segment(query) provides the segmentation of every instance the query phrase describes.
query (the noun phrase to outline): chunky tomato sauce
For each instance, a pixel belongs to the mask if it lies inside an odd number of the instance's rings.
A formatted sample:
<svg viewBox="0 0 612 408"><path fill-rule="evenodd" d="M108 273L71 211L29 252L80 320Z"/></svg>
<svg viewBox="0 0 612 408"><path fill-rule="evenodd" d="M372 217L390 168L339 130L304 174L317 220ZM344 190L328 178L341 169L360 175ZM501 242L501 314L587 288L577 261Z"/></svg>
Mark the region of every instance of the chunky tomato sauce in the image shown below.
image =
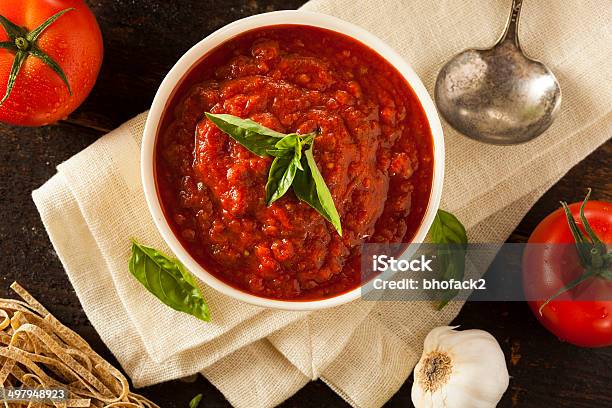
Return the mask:
<svg viewBox="0 0 612 408"><path fill-rule="evenodd" d="M289 300L306 300L332 297L360 286L360 245L365 242L410 242L420 224L429 200L433 169L432 136L424 112L413 91L399 73L377 53L351 38L331 31L306 26L288 25L270 27L248 32L222 45L203 58L195 69L189 73L169 103L156 148L156 178L165 215L184 246L209 272L235 287L262 297ZM314 156L332 195L342 223L343 237L339 236L331 224L304 202L300 202L291 191L268 208L265 203L265 186L271 159L256 156L224 134L204 117L204 112L227 113L254 120L282 133L320 131L314 142Z"/></svg>

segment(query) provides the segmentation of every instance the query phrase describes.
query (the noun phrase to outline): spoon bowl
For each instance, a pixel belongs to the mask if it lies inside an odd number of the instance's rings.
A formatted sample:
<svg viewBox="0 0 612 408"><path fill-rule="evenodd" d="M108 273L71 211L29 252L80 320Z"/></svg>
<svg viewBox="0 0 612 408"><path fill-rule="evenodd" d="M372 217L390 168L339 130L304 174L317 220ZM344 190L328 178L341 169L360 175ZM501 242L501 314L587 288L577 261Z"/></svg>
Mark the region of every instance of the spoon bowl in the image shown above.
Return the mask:
<svg viewBox="0 0 612 408"><path fill-rule="evenodd" d="M442 115L451 126L468 137L484 142L501 145L524 143L543 133L553 122L559 110L561 99L561 90L555 75L542 63L529 58L522 52L518 38L518 23L522 1L514 0L512 11L504 32L494 47L487 49L469 49L458 54L445 64L438 75L435 87L435 100Z"/></svg>

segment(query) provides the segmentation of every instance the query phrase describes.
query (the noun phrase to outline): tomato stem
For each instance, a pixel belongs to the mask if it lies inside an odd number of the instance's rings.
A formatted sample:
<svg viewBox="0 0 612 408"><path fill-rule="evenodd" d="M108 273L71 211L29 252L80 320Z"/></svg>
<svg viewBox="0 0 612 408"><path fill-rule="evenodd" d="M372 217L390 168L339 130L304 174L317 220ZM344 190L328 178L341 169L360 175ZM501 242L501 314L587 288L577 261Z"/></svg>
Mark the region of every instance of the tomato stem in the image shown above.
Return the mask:
<svg viewBox="0 0 612 408"><path fill-rule="evenodd" d="M22 51L27 51L30 47L30 43L26 39L22 37L18 37L17 39L16 37L15 43L18 49Z"/></svg>
<svg viewBox="0 0 612 408"><path fill-rule="evenodd" d="M25 60L30 56L38 58L55 72L66 85L71 96L72 94L71 88L64 72L58 63L40 49L36 43L40 35L63 14L74 9L68 8L57 13L52 16L35 29L29 32L25 29L16 25L5 17L0 14L0 24L5 29L10 41L0 43L0 48L7 49L15 53L15 58L13 62L9 76L5 94L0 102L0 106L8 99L14 87L16 80Z"/></svg>
<svg viewBox="0 0 612 408"><path fill-rule="evenodd" d="M582 266L585 270L585 273L570 282L545 301L538 310L541 316L543 308L551 301L560 295L573 289L589 278L596 277L600 277L606 279L610 279L612 274L609 268L610 260L606 245L599 238L591 227L584 213L585 208L591 193L590 187L579 211L579 216L586 234L579 228L566 202L561 202L562 208L564 209L569 227L575 242L576 249Z"/></svg>
<svg viewBox="0 0 612 408"><path fill-rule="evenodd" d="M555 298L564 293L570 290L575 288L586 280L597 274L597 271L593 270L590 270L585 273L577 278L573 280L568 284L559 290L552 296L547 299L539 308L539 314L542 315L542 312L545 306L549 303Z"/></svg>
<svg viewBox="0 0 612 408"><path fill-rule="evenodd" d="M591 251L591 266L596 269L598 269L602 267L604 263L604 261L602 255L597 248L592 248Z"/></svg>

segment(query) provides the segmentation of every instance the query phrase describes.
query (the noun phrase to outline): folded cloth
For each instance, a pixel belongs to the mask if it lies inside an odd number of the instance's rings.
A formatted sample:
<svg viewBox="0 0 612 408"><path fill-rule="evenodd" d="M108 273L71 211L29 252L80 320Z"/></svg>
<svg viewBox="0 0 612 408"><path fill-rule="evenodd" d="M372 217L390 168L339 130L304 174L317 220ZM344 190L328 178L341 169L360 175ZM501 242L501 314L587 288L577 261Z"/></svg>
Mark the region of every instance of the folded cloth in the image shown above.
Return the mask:
<svg viewBox="0 0 612 408"><path fill-rule="evenodd" d="M32 195L52 242L87 315L102 338L137 387L202 372L237 407L270 407L283 401L312 379L320 378L355 407L378 407L390 398L403 383L418 360L424 336L435 326L449 323L461 309L461 302L452 302L440 312L424 302L387 302L357 301L333 309L308 313L265 310L239 302L201 285L214 316L209 324L165 307L134 280L127 270L131 237L170 253L148 214L139 177L139 151L145 117L143 113L59 166L58 173ZM544 135L528 143L510 147L484 145L468 139L445 126L446 170L442 207L455 213L465 223L471 242L503 242L534 202L572 166L609 138L612 127L610 109L612 102L610 50L612 10L606 1L586 1L578 8L570 2L556 2L553 8L544 0L533 0L525 3L520 27L522 44L527 52L545 62L556 74L564 91L560 117ZM468 47L486 47L494 42L507 16L509 1L431 1L313 0L305 5L304 9L332 14L361 26L387 42L409 61L431 92L439 67L455 53Z"/></svg>

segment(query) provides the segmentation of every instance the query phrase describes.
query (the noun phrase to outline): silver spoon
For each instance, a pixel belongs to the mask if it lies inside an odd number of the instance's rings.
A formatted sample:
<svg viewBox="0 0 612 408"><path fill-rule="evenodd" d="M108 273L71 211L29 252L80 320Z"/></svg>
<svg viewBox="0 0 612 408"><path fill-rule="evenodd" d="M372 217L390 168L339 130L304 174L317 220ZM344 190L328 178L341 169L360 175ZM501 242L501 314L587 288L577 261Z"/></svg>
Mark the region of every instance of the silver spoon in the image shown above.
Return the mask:
<svg viewBox="0 0 612 408"><path fill-rule="evenodd" d="M555 75L542 63L529 58L523 52L519 44L518 27L523 0L513 0L511 13L503 33L495 45L489 49L468 49L456 55L439 72L435 87L435 98L437 106L445 120L458 131L473 139L484 142L501 145L517 144L529 141L542 133L550 126L559 110L561 99L561 90Z"/></svg>

